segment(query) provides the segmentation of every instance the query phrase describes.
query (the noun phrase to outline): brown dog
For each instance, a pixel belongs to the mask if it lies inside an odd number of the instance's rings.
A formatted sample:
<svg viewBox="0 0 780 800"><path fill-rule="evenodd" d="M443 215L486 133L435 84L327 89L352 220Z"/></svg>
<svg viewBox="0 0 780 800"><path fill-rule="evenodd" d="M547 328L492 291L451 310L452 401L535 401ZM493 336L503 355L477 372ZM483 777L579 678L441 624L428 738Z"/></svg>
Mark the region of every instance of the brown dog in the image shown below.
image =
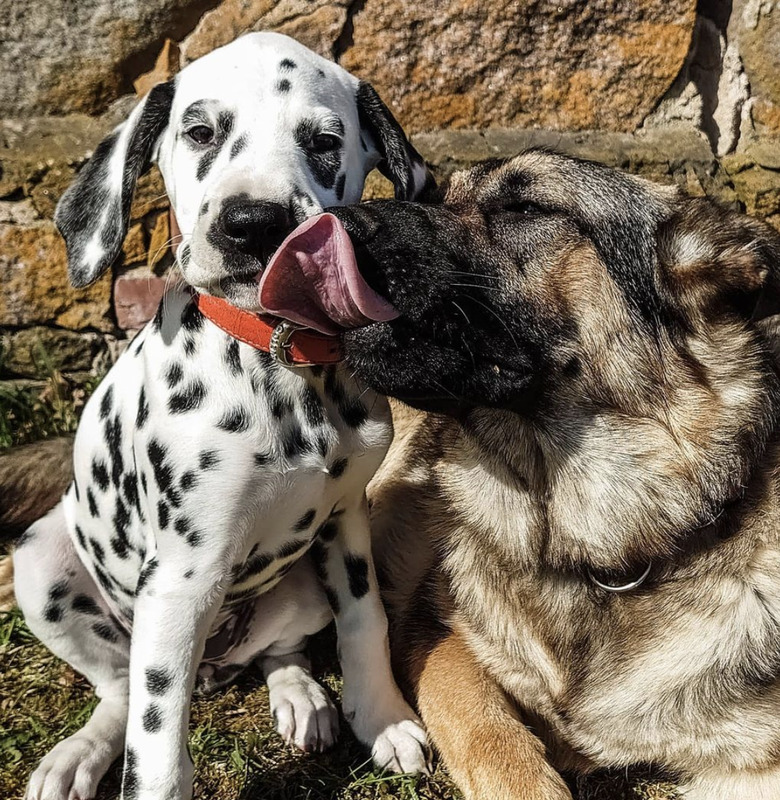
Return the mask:
<svg viewBox="0 0 780 800"><path fill-rule="evenodd" d="M387 201L334 210L352 237L361 273L402 312L398 319L345 334L348 365L373 388L430 413L403 411L392 453L373 485L373 515L391 612L395 660L445 761L467 798L557 800L571 796L554 768L574 771L652 761L678 774L689 800L777 800L780 796L780 437L780 383L766 328L777 298L780 237L766 225L605 167L535 150L508 162L491 163L454 176L438 206Z"/></svg>

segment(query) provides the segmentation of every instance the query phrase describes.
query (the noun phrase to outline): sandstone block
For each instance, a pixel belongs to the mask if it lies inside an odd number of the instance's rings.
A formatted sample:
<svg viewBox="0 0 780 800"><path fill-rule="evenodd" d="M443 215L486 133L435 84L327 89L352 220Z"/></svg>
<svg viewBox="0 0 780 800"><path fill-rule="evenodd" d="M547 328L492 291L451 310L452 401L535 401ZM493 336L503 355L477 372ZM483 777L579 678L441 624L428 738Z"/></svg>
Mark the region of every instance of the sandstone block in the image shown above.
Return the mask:
<svg viewBox="0 0 780 800"><path fill-rule="evenodd" d="M160 212L154 221L151 230L147 261L148 267L153 267L161 261L171 249L171 231L169 221L169 213L165 212Z"/></svg>
<svg viewBox="0 0 780 800"><path fill-rule="evenodd" d="M2 354L0 358L0 372L27 378L47 378L53 369L64 372L87 371L91 369L95 358L104 347L102 337L94 333L76 333L72 331L38 326L7 333L0 339Z"/></svg>
<svg viewBox="0 0 780 800"><path fill-rule="evenodd" d="M147 253L146 247L144 227L141 223L136 223L130 227L126 236L123 246L124 263L128 265L145 262Z"/></svg>
<svg viewBox="0 0 780 800"><path fill-rule="evenodd" d="M733 5L728 36L738 41L739 52L747 74L753 99L753 120L760 133L780 134L780 7L777 3L764 0L736 0Z"/></svg>
<svg viewBox="0 0 780 800"><path fill-rule="evenodd" d="M154 85L170 80L178 72L180 60L180 51L177 43L170 39L166 39L152 70L142 75L134 81L134 89L139 97L145 96Z"/></svg>
<svg viewBox="0 0 780 800"><path fill-rule="evenodd" d="M66 3L43 0L32 2L10 1L0 5L0 106L7 115L62 114L75 111L100 114L117 97L132 91L132 79L150 68L166 37L176 40L183 38L193 28L204 11L216 4L215 0L124 0L118 3L107 0L82 0Z"/></svg>
<svg viewBox="0 0 780 800"><path fill-rule="evenodd" d="M70 286L67 276L66 257L64 243L51 222L41 222L30 226L0 225L0 326L54 325L75 330L90 328L109 331L113 326L110 318L111 274L105 275L89 288L77 290Z"/></svg>
<svg viewBox="0 0 780 800"><path fill-rule="evenodd" d="M477 3L466 0L443 0L437 3L411 3L404 0L367 0L352 17L352 43L341 56L342 65L371 82L394 109L408 130L501 126L630 131L636 128L672 83L686 58L695 20L696 0L671 0L667 2L600 0L585 3L567 0L552 4L513 0Z"/></svg>
<svg viewBox="0 0 780 800"><path fill-rule="evenodd" d="M265 30L277 31L292 36L321 55L330 57L334 45L346 22L349 0L224 0L218 6L204 15L191 35L181 43L182 60L187 63L231 41L244 32Z"/></svg>

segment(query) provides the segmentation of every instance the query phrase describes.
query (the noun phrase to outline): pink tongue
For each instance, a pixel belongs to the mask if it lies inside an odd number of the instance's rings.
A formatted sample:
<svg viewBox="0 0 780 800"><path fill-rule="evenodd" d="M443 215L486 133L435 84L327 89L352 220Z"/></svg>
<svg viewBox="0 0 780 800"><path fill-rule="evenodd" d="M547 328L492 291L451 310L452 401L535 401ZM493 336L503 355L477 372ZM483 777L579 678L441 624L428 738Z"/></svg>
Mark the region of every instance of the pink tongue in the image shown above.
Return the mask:
<svg viewBox="0 0 780 800"><path fill-rule="evenodd" d="M326 213L308 219L292 232L279 247L266 268L259 283L259 303L266 311L326 334L337 334L344 329L360 327L375 321L387 321L399 316L398 312L366 283L358 271L354 251L348 235L338 218L331 214Z"/></svg>

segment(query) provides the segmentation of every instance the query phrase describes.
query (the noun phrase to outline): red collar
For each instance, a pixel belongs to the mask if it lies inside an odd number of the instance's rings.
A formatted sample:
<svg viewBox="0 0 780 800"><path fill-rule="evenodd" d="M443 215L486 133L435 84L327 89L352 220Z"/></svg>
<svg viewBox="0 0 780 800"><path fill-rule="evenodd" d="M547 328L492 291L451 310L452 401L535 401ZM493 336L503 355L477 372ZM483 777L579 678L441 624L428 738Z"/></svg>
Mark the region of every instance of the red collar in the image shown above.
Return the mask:
<svg viewBox="0 0 780 800"><path fill-rule="evenodd" d="M343 360L338 337L328 336L274 317L255 314L236 308L221 298L195 293L194 300L200 312L213 323L234 338L260 350L270 353L285 366L294 367L334 364Z"/></svg>

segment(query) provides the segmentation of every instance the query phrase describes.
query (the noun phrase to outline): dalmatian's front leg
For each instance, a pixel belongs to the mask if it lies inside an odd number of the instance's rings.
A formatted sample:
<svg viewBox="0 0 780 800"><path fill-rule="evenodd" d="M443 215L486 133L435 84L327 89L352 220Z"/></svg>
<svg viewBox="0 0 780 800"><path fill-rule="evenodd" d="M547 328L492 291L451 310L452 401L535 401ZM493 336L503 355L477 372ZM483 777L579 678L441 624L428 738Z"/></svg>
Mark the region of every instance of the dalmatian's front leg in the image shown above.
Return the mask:
<svg viewBox="0 0 780 800"><path fill-rule="evenodd" d="M381 601L371 553L370 532L366 499L363 495L356 503L333 516L321 529L312 549L314 561L332 607L337 625L339 654L343 676L343 711L357 738L371 749L373 759L378 766L395 772L410 773L427 771L428 755L427 737L421 723L398 689L391 671L386 616Z"/></svg>
<svg viewBox="0 0 780 800"><path fill-rule="evenodd" d="M190 704L197 667L202 657L208 632L222 602L228 570L221 565L198 562L198 580L183 580L181 559L165 559L160 553L145 565L136 602L130 661L130 695L122 797L126 800L189 800L192 795L193 767L187 747Z"/></svg>

